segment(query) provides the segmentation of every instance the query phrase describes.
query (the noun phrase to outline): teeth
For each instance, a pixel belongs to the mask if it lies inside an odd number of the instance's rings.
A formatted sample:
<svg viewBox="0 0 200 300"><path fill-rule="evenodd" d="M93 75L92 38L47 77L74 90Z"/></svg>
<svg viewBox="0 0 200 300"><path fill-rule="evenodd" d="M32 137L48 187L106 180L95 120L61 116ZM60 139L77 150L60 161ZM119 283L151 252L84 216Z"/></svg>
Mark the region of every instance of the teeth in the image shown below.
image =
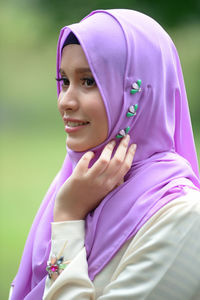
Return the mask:
<svg viewBox="0 0 200 300"><path fill-rule="evenodd" d="M88 124L88 122L76 122L68 121L67 124L69 127L75 127Z"/></svg>

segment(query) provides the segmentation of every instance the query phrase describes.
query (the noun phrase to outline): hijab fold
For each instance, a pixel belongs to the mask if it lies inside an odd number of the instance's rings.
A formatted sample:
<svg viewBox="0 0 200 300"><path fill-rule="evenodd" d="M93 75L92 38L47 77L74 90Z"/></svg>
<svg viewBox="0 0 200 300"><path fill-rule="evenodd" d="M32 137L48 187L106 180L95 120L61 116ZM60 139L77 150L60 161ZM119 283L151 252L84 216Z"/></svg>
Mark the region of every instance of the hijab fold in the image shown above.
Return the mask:
<svg viewBox="0 0 200 300"><path fill-rule="evenodd" d="M158 23L149 17L136 11L118 9L114 10L100 10L92 12L79 23L64 27L61 31L58 43L57 58L57 77L59 73L63 45L71 31L78 40L85 54L103 100L108 118L109 133L105 142L91 150L95 152L95 162L106 144L118 134L120 130L130 127L130 133L131 143L137 143L137 149L132 166L125 178L125 182L107 195L96 209L87 216L85 222L85 243L87 254L89 277L93 280L98 273L105 267L125 242L134 237L138 231L158 210L171 201L185 194L185 186L196 189L200 189L197 157L194 142L187 100L180 63L176 49L171 39ZM57 192L65 181L72 173L74 168L84 153L67 149L67 154L62 167L52 184L44 199L32 225L18 272L13 283L14 288L11 300L28 299L42 299L46 275L46 264L49 255L51 243L51 223L53 219L53 212L54 202ZM130 106L138 104L137 114L129 119L126 115ZM133 84L141 79L141 91L134 94L129 93ZM59 81L57 87L59 95L61 87Z"/></svg>

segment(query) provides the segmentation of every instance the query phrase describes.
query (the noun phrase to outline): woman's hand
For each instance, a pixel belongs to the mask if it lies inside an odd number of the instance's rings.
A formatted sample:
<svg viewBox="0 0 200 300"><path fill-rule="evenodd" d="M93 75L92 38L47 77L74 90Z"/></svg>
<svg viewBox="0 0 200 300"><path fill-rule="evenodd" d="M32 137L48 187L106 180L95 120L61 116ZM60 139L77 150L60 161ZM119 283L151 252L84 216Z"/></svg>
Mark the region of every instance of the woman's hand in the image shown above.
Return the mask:
<svg viewBox="0 0 200 300"><path fill-rule="evenodd" d="M99 158L91 168L88 168L90 161L94 157L94 153L90 151L83 155L83 156L78 163L72 174L66 181L60 189L55 199L54 216L54 221L57 222L71 220L77 220L84 219L89 212L98 206L102 199L110 192L121 183L123 182L124 177L130 168L132 163L136 148L136 144L133 144L128 148L130 138L127 134L121 141L112 159L111 158L115 145L115 141L112 141L107 144L103 150Z"/></svg>

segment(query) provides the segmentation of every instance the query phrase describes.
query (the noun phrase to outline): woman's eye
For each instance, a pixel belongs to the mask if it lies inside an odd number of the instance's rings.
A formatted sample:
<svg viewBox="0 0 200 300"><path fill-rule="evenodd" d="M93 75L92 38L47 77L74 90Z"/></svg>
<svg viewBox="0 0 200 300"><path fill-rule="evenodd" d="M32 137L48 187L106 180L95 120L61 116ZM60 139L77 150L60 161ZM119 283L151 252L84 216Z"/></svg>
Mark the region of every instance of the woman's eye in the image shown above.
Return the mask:
<svg viewBox="0 0 200 300"><path fill-rule="evenodd" d="M62 79L63 83L62 86L67 87L65 86L69 86L69 80L68 79L63 77Z"/></svg>
<svg viewBox="0 0 200 300"><path fill-rule="evenodd" d="M60 78L56 78L57 81L62 82L62 87L66 88L67 87L69 86L69 81L66 77L62 77Z"/></svg>
<svg viewBox="0 0 200 300"><path fill-rule="evenodd" d="M84 78L83 77L82 82L85 87L92 87L96 85L96 83L94 79L95 78Z"/></svg>

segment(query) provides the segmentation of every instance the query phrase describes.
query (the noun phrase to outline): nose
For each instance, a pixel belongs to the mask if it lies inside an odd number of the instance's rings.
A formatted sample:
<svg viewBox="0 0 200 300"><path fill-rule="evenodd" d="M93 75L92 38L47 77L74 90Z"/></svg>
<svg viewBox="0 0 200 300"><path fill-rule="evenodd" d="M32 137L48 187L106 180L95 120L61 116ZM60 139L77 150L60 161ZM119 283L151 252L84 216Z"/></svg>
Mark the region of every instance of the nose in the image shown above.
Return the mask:
<svg viewBox="0 0 200 300"><path fill-rule="evenodd" d="M71 110L73 111L77 110L79 106L77 97L75 89L72 87L67 87L69 88L65 91L62 91L59 96L58 101L58 107L60 111L67 111Z"/></svg>

